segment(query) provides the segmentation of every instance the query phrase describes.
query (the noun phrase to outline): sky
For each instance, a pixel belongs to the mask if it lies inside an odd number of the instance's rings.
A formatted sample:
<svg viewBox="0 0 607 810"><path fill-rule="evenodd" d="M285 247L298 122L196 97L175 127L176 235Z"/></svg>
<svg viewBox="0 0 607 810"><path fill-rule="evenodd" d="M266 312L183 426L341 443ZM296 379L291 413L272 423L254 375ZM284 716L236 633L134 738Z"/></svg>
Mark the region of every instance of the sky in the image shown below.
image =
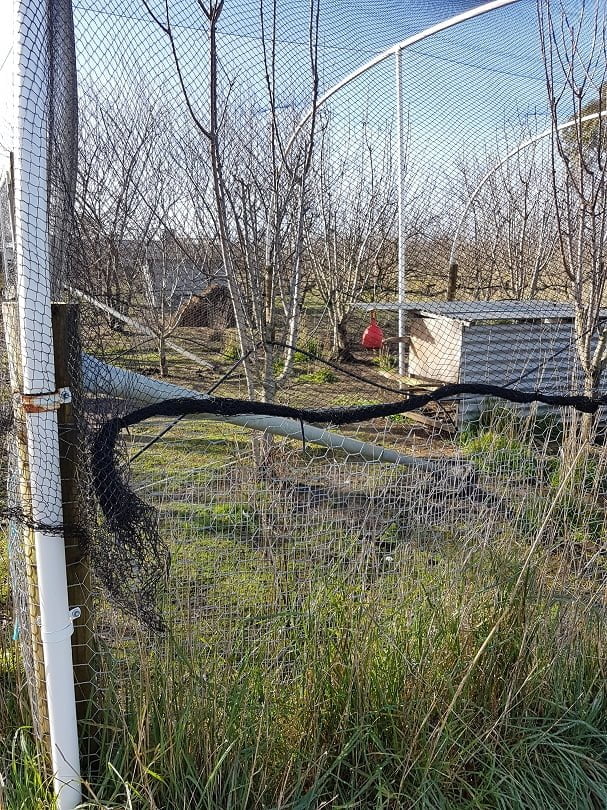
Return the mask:
<svg viewBox="0 0 607 810"><path fill-rule="evenodd" d="M10 140L9 132L10 128L12 93L12 24L11 3L5 0L0 11L0 162L6 154L6 148Z"/></svg>
<svg viewBox="0 0 607 810"><path fill-rule="evenodd" d="M508 115L538 111L539 64L535 39L535 0L521 0L512 6L467 23L410 48L403 59L406 87L403 91L409 119L426 119L435 139L440 132L449 137L451 124L468 130L464 137L495 124L496 111L506 109ZM179 104L181 95L168 41L138 0L74 0L80 78L84 86L106 86L108 94L124 94L137 73L168 105ZM352 2L348 0L321 0L320 53L321 92L391 45L437 21L475 5L471 2L436 3L431 0L381 0ZM220 22L218 38L222 76L234 95L259 97L260 112L267 106L258 0L227 0ZM278 104L310 105L307 32L307 3L303 0L280 0L276 51ZM206 115L208 88L205 24L197 4L188 0L173 0L171 17L183 78L203 119ZM331 105L336 115L346 108L350 114L379 122L394 114L394 62L376 68L339 95ZM164 4L157 0L156 7L160 17Z"/></svg>
<svg viewBox="0 0 607 810"><path fill-rule="evenodd" d="M535 0L523 0L465 23L410 47L402 56L402 90L409 164L445 175L458 166L464 153L480 155L499 149L499 139L524 127L543 129L548 123L541 61L539 56ZM176 111L183 111L183 98L167 39L140 0L73 0L80 88L82 95L93 87L120 105L144 83L150 95ZM320 51L321 92L388 47L440 20L479 5L476 0L321 0ZM268 110L259 17L260 0L226 0L218 32L222 82L235 98L255 98L261 122ZM358 126L379 141L394 124L396 88L393 58L353 82L326 105L335 144L340 133ZM307 0L277 0L278 16L276 52L278 104L304 110L310 102ZM182 77L202 122L207 120L208 74L208 39L204 20L196 0L172 0L169 4ZM11 53L10 3L5 0L0 35L0 145L9 143ZM164 0L150 0L153 9L161 16L165 7ZM269 26L272 0L261 0Z"/></svg>

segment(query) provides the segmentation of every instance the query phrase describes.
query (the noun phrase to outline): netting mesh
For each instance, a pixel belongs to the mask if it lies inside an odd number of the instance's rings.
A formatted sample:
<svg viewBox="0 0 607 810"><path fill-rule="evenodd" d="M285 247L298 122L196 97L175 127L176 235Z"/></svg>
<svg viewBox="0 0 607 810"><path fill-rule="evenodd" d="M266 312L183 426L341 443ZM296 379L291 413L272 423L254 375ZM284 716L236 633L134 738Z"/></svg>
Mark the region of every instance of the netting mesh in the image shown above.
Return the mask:
<svg viewBox="0 0 607 810"><path fill-rule="evenodd" d="M226 664L260 652L264 665L292 684L305 677L299 631L313 617L322 643L332 608L351 634L367 607L381 638L394 645L392 620L402 607L422 613L463 582L458 616L478 607L513 558L524 567L537 552L538 589L593 608L603 602L605 524L604 483L605 250L607 241L605 12L600 3L517 0L441 29L438 23L475 3L230 2L42 1L22 5L31 30L19 48L25 93L35 100L0 137L15 156L0 180L0 227L6 343L1 382L9 435L7 516L12 606L0 605L21 638L37 733L47 734L36 565L39 533L65 538L70 606L82 608L72 639L81 720L106 686L102 650L114 657L121 701L139 657L170 656L175 642L196 668L211 649ZM213 393L241 401L219 413L157 412L144 421L127 420L136 407ZM469 386L405 409L372 413L359 425L338 416L344 409L424 395L448 384ZM321 425L294 412L253 412L247 401L332 411ZM377 349L364 349L359 341L373 311L383 331ZM62 390L71 390L55 411L25 398ZM110 448L100 464L98 431L117 418ZM532 396L503 398L499 386ZM35 418L51 424L32 439ZM32 458L43 466L29 484Z"/></svg>

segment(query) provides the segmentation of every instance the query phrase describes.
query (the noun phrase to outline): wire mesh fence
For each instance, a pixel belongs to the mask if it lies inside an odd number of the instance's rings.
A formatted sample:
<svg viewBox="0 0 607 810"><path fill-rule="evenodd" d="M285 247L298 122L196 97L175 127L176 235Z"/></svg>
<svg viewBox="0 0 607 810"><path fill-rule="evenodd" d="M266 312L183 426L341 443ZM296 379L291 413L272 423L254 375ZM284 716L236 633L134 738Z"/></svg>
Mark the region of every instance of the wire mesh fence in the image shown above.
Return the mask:
<svg viewBox="0 0 607 810"><path fill-rule="evenodd" d="M603 456L600 450L585 458L575 473L575 490L583 494L579 503L569 491L557 495L567 466L559 453L563 425L555 415L517 412L494 401L455 438L416 422L379 420L359 427L356 437L434 461L430 467L369 462L357 455L310 447L304 450L293 440L273 441L260 452L247 429L187 419L133 462L131 487L159 510L160 527L171 551L171 581L167 591L169 615L174 611L180 631L197 639L202 626L206 635L215 624L220 645L230 637L229 626L257 622L299 610L316 590L340 584L372 599L384 585L406 579L411 559L427 559L429 566L438 565L451 555L462 565L468 554L498 545L501 535L529 542L557 501L557 512L545 527L544 548L548 551L586 537L587 551L571 563L590 572L601 557L603 519L593 511L601 497ZM130 438L134 452L166 424L149 421Z"/></svg>
<svg viewBox="0 0 607 810"><path fill-rule="evenodd" d="M602 616L605 536L604 369L606 363L605 252L607 227L605 11L599 2L507 0L474 9L473 4L298 2L43 1L16 4L16 121L0 138L15 153L0 181L0 228L6 344L1 385L9 437L7 526L14 638L20 638L37 736L54 735L46 691L49 644L71 637L78 718L86 740L110 698L127 713L139 668L186 665L196 678L234 678L243 662L257 661L269 679L302 692L329 661L336 673L355 645L377 663L404 644L408 655L385 666L422 672L436 625L468 664L510 620L521 593L534 607L540 659L557 637L582 645L579 617ZM426 401L422 408L335 427L305 423L302 416L251 412L250 401L301 408L373 406L434 391L444 384L500 386L529 393L578 397L569 403L507 402L480 390ZM118 444L100 463L99 429L145 404L212 395L238 398L242 409L218 416L156 413L141 423L117 423ZM41 617L49 585L38 581L43 556L58 543L67 559L66 605L49 626ZM433 727L439 730L464 687L454 676ZM371 312L382 327L377 350L359 345ZM269 806L280 806L278 782L268 777ZM424 643L412 653L414 628L423 626ZM542 611L557 618L540 630Z"/></svg>

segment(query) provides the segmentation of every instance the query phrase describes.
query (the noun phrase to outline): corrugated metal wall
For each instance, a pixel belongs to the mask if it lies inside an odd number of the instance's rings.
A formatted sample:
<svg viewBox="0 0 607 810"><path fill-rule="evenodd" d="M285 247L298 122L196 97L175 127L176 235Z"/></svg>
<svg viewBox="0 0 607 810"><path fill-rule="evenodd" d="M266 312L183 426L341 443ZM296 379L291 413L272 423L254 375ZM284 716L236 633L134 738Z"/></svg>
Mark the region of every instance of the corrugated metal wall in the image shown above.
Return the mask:
<svg viewBox="0 0 607 810"><path fill-rule="evenodd" d="M409 370L410 376L439 381L469 383L478 382L517 387L523 390L540 390L546 393L581 393L582 372L576 355L571 322L515 322L486 324L466 324L454 319L438 317L418 317L412 319ZM459 410L459 422L464 422L477 416L482 404L481 397L464 397ZM606 375L603 375L603 392L607 391Z"/></svg>
<svg viewBox="0 0 607 810"><path fill-rule="evenodd" d="M575 352L571 323L514 323L500 324L474 324L464 327L463 335L459 381L463 383L482 382L517 387L526 390L540 390L547 393L568 393L576 389L579 384L581 371ZM462 422L474 417L481 407L482 398L465 397L459 411L459 418Z"/></svg>

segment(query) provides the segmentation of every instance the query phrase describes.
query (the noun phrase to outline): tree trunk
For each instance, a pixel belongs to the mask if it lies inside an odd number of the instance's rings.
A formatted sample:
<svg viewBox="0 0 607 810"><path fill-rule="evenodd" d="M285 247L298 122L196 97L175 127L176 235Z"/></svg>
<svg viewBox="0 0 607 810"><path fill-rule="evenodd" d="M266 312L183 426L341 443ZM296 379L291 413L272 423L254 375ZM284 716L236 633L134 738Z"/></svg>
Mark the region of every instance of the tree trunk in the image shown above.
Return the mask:
<svg viewBox="0 0 607 810"><path fill-rule="evenodd" d="M596 422L597 413L580 413L579 440L581 444L588 444L592 439ZM597 397L599 393L601 373L601 368L597 368L593 367L590 371L585 373L584 390L585 396L592 398Z"/></svg>
<svg viewBox="0 0 607 810"><path fill-rule="evenodd" d="M165 377L169 376L169 372L168 365L166 349L166 339L164 335L161 335L158 339L159 368L160 376Z"/></svg>
<svg viewBox="0 0 607 810"><path fill-rule="evenodd" d="M350 343L347 331L346 318L334 321L333 328L333 342L332 359L342 362L351 362L355 359L350 348Z"/></svg>
<svg viewBox="0 0 607 810"><path fill-rule="evenodd" d="M566 418L565 429L563 440L563 456L566 464L579 463L579 456L582 448L589 445L593 438L596 425L597 415L590 413L583 413L572 409ZM601 373L601 369L584 370L584 396L592 398L598 396Z"/></svg>

